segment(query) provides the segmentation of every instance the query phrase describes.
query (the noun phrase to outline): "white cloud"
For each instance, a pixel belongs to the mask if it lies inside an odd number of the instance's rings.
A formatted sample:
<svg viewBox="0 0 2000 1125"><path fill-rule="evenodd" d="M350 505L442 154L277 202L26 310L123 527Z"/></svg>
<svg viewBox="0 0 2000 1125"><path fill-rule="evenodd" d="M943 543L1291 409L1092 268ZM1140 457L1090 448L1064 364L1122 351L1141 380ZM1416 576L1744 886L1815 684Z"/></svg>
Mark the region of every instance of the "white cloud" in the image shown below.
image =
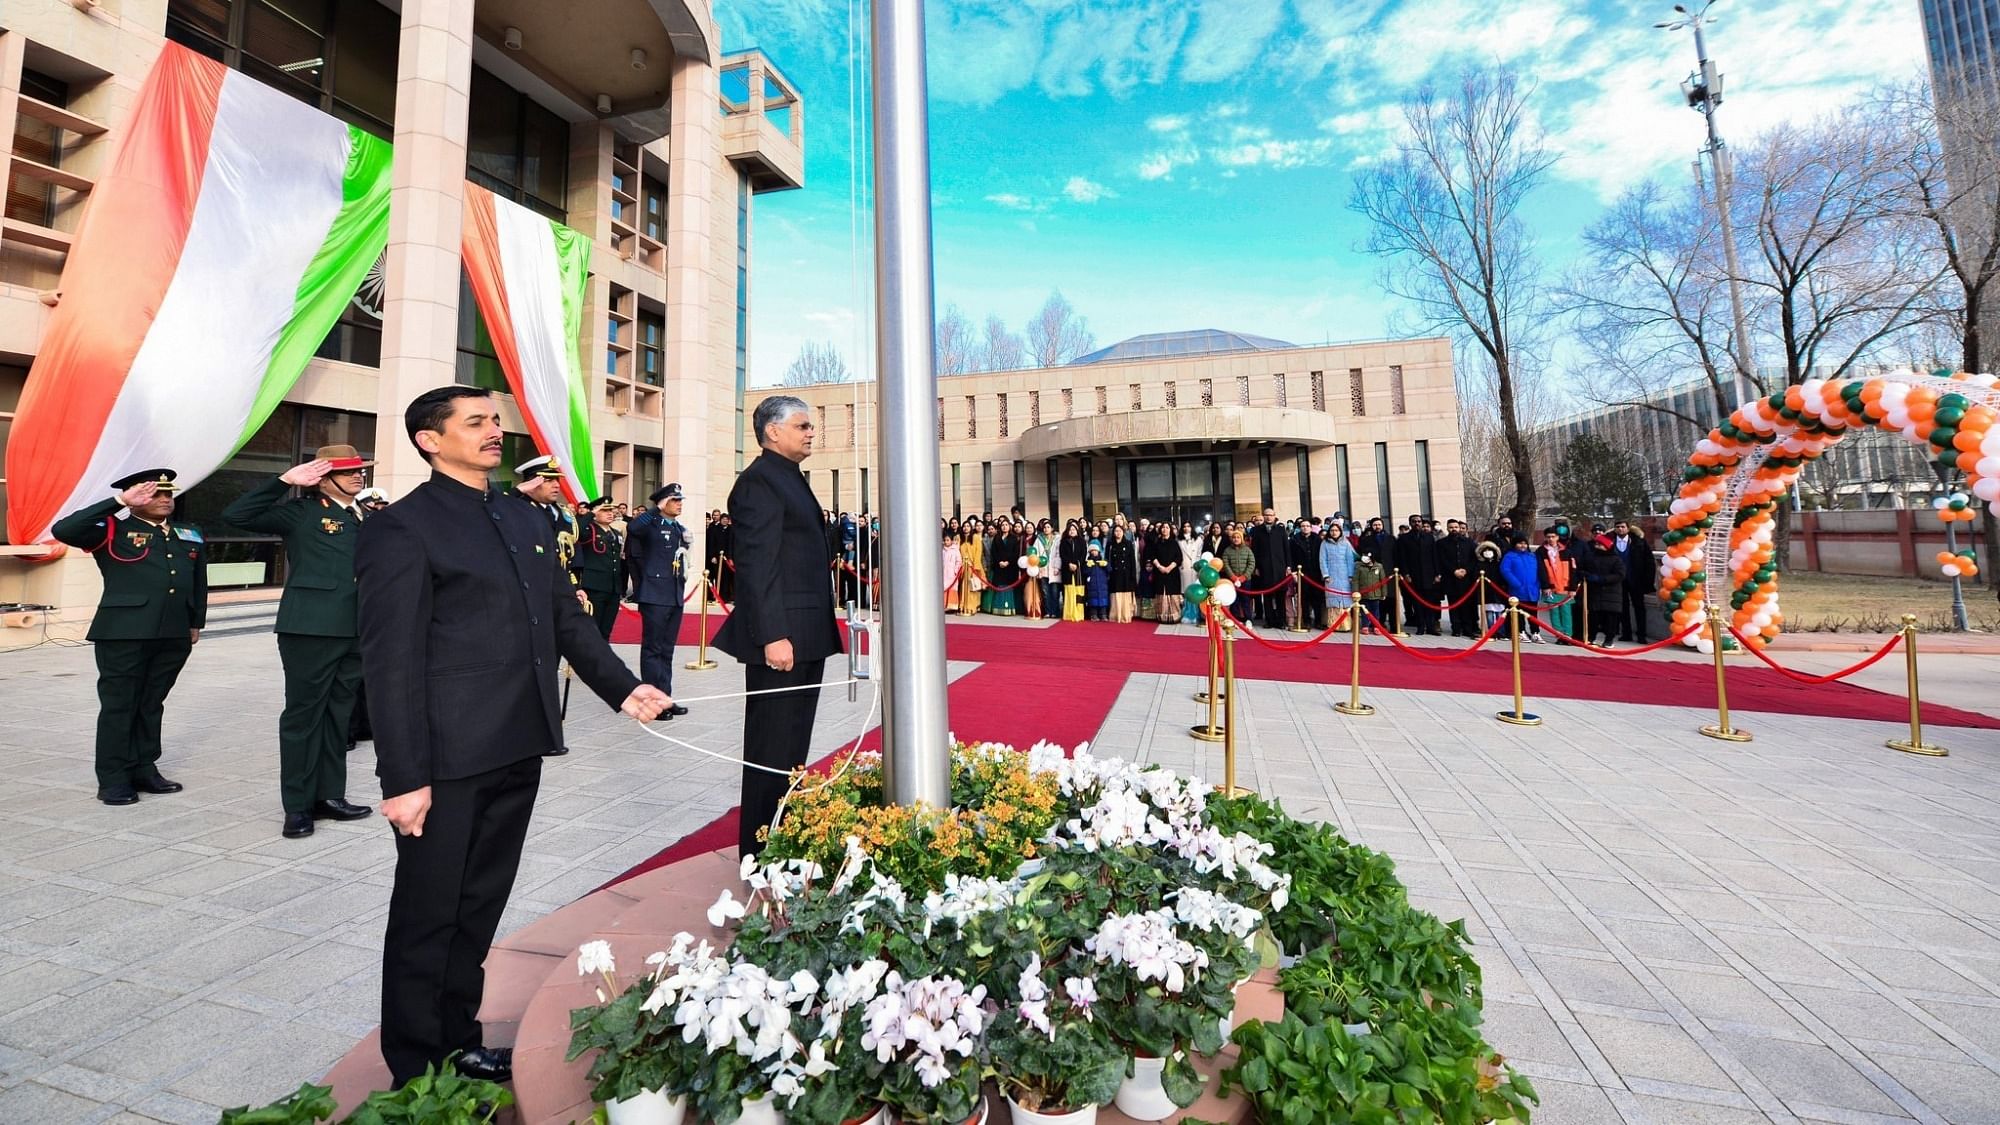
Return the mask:
<svg viewBox="0 0 2000 1125"><path fill-rule="evenodd" d="M1039 209L1039 204L1031 197L1014 192L993 193L984 197L986 201L1011 210L1031 211Z"/></svg>
<svg viewBox="0 0 2000 1125"><path fill-rule="evenodd" d="M1104 185L1082 176L1072 176L1065 185L1063 191L1068 198L1075 202L1087 204L1093 204L1107 198L1115 197L1117 193Z"/></svg>
<svg viewBox="0 0 2000 1125"><path fill-rule="evenodd" d="M1178 114L1166 114L1149 117L1146 122L1147 128L1153 132L1166 134L1184 131L1188 127L1190 120L1187 116Z"/></svg>
<svg viewBox="0 0 2000 1125"><path fill-rule="evenodd" d="M1224 81L1237 75L1266 54L1265 44L1277 31L1285 12L1283 0L1200 0L1194 33L1187 40L1181 74L1188 82L1207 83Z"/></svg>
<svg viewBox="0 0 2000 1125"><path fill-rule="evenodd" d="M1191 146L1184 145L1170 149L1158 151L1143 158L1136 170L1141 179L1151 181L1170 179L1177 168L1193 164L1199 159L1199 153Z"/></svg>

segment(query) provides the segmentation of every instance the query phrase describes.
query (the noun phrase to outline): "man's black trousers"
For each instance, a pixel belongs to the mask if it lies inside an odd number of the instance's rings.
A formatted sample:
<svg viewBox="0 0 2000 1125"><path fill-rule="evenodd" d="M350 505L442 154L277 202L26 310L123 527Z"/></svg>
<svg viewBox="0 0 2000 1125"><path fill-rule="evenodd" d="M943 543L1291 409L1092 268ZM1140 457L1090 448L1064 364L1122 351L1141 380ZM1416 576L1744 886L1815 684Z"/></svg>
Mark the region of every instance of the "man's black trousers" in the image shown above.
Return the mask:
<svg viewBox="0 0 2000 1125"><path fill-rule="evenodd" d="M760 662L745 665L745 689L751 692L804 685L813 687L767 695L751 695L745 700L744 741L746 761L787 770L805 764L812 736L825 660L796 663L791 671L775 671ZM743 777L739 844L740 854L749 855L761 851L763 844L755 838L758 830L768 826L789 787L789 777L745 767Z"/></svg>
<svg viewBox="0 0 2000 1125"><path fill-rule="evenodd" d="M97 641L94 646L100 704L95 743L95 768L99 787L122 785L158 777L164 702L191 653L192 641L184 635L166 639Z"/></svg>
<svg viewBox="0 0 2000 1125"><path fill-rule="evenodd" d="M609 640L618 617L620 606L619 600L615 592L608 590L585 590L591 603L592 617L602 636Z"/></svg>
<svg viewBox="0 0 2000 1125"><path fill-rule="evenodd" d="M396 836L397 863L384 943L381 1042L383 1056L398 1087L452 1053L482 1046L482 1030L477 1015L483 995L484 963L513 884L538 790L542 758L535 757L467 778L432 782L432 803L419 836Z"/></svg>
<svg viewBox="0 0 2000 1125"><path fill-rule="evenodd" d="M1645 599L1645 589L1629 581L1624 588L1624 620L1620 631L1626 635L1620 639L1631 639L1645 644L1648 639L1648 612Z"/></svg>
<svg viewBox="0 0 2000 1125"><path fill-rule="evenodd" d="M640 677L643 681L671 695L674 663L674 651L683 618L683 606L679 601L671 604L641 603L640 608L642 623L642 637Z"/></svg>

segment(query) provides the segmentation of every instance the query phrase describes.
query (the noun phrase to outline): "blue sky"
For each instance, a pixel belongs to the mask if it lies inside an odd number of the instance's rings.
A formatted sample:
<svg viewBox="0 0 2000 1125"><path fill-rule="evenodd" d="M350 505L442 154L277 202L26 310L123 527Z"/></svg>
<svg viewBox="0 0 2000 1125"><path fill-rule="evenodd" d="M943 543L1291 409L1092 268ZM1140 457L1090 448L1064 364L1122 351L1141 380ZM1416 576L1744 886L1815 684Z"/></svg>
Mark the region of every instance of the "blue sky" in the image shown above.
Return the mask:
<svg viewBox="0 0 2000 1125"><path fill-rule="evenodd" d="M1395 331L1397 306L1379 292L1376 262L1356 249L1366 232L1346 207L1354 171L1392 149L1402 94L1473 59L1513 63L1535 82L1534 108L1560 163L1529 211L1554 268L1568 264L1579 232L1619 190L1647 176L1685 179L1702 134L1700 116L1683 105L1676 83L1693 67L1691 36L1652 29L1672 4L1592 0L928 0L937 304L957 303L976 323L996 311L1017 329L1054 287L1066 293L1103 344L1142 333L1211 326L1304 342L1382 337ZM806 98L807 187L758 198L754 233L752 383L774 383L805 340L831 340L859 371L868 368L871 277L868 196L853 189L853 154L867 145L854 126L851 33L866 47L865 0L726 0L717 7L726 50L761 47ZM1917 74L1924 55L1916 0L1723 0L1709 36L1725 77L1722 128L1737 140L1786 120L1803 120L1881 80Z"/></svg>

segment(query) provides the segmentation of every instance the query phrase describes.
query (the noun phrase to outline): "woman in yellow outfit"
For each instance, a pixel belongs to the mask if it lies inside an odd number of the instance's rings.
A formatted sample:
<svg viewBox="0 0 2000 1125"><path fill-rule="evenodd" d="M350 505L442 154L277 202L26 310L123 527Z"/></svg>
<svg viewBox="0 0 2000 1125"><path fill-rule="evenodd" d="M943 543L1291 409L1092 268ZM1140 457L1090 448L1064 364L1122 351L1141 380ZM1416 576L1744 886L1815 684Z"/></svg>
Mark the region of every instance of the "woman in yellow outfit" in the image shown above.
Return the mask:
<svg viewBox="0 0 2000 1125"><path fill-rule="evenodd" d="M962 531L959 548L962 568L959 589L958 613L965 616L976 615L980 609L985 571L979 522L974 520L966 523Z"/></svg>

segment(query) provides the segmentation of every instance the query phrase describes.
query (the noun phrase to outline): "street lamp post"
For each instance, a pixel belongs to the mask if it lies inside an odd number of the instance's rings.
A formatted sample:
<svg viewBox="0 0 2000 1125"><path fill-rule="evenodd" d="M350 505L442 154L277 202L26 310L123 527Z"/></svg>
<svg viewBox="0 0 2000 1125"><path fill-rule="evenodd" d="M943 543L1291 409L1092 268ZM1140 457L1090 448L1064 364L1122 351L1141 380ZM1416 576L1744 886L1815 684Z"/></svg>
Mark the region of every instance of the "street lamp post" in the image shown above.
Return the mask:
<svg viewBox="0 0 2000 1125"><path fill-rule="evenodd" d="M1732 172L1729 152L1719 133L1715 113L1722 101L1722 79L1706 48L1704 29L1713 0L1708 0L1692 13L1685 4L1674 5L1678 18L1657 23L1654 27L1669 30L1693 29L1699 69L1680 84L1689 106L1704 115L1708 140L1702 151L1708 154L1716 185L1715 195L1731 308L1734 345L1732 353L1736 363L1735 393L1739 402L1750 400L1755 392L1752 374L1751 349L1741 292L1741 272L1731 210Z"/></svg>
<svg viewBox="0 0 2000 1125"><path fill-rule="evenodd" d="M1963 595L1962 577L1956 575L1951 576L1953 629L1962 633L1969 630L1968 614ZM1932 468L1939 482L1940 488L1948 494L1958 473L1958 469L1933 462ZM1947 549L1953 555L1957 555L1956 524L1955 520L1945 524L1946 531Z"/></svg>

